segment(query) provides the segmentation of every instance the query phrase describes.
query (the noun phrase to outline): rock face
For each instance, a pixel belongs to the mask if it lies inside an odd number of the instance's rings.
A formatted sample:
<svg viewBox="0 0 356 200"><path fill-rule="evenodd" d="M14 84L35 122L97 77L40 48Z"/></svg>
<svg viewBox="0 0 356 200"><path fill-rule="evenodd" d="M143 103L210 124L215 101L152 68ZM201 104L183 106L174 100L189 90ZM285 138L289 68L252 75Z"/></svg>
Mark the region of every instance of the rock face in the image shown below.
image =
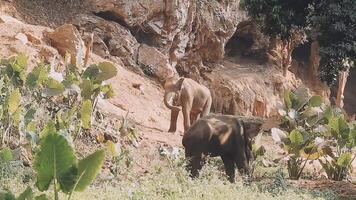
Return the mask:
<svg viewBox="0 0 356 200"><path fill-rule="evenodd" d="M92 9L92 11L105 18L110 19L128 28L135 36L140 43L145 43L156 48L161 52L169 57L170 64L174 67L177 65L181 72L193 78L198 76L200 68L203 68L202 62L212 62L223 58L225 44L235 31L237 25L242 19L244 15L239 10L239 0L162 0L135 0L131 1L121 0L88 0L88 4Z"/></svg>
<svg viewBox="0 0 356 200"><path fill-rule="evenodd" d="M108 21L102 18L91 15L80 15L74 22L75 25L82 30L90 33L94 33L93 51L99 55L105 58L112 56L120 58L124 65L132 67L136 67L136 61L135 59L139 45L137 41L133 36L128 29L115 22Z"/></svg>

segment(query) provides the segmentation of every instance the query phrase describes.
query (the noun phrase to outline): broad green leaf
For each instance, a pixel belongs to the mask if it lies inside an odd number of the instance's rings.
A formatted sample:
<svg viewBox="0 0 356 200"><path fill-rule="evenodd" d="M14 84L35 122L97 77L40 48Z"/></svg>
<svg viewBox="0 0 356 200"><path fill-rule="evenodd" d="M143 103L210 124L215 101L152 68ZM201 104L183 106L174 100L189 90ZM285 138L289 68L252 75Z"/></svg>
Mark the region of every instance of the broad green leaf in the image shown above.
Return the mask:
<svg viewBox="0 0 356 200"><path fill-rule="evenodd" d="M329 125L332 130L334 137L338 138L340 137L344 139L347 139L349 136L350 129L347 123L343 117L339 116L340 117L333 117L329 119Z"/></svg>
<svg viewBox="0 0 356 200"><path fill-rule="evenodd" d="M32 89L33 88L37 88L35 87L42 86L48 79L48 66L44 65L45 64L41 64L36 67L28 74L26 82L27 86Z"/></svg>
<svg viewBox="0 0 356 200"><path fill-rule="evenodd" d="M81 191L85 190L86 187L89 186L96 177L100 170L102 166L105 157L105 153L104 150L99 150L94 153L79 161L78 168L79 172L78 170L79 177L78 182L76 186L75 191Z"/></svg>
<svg viewBox="0 0 356 200"><path fill-rule="evenodd" d="M303 145L304 140L303 136L298 130L294 130L289 134L289 138L291 141L292 145L297 146L301 145L302 143Z"/></svg>
<svg viewBox="0 0 356 200"><path fill-rule="evenodd" d="M83 103L81 110L81 120L83 128L88 129L90 128L91 124L91 120L92 106L92 102L89 100L85 100Z"/></svg>
<svg viewBox="0 0 356 200"><path fill-rule="evenodd" d="M345 153L341 154L339 158L337 160L337 164L342 167L347 167L351 164L352 154L350 153Z"/></svg>
<svg viewBox="0 0 356 200"><path fill-rule="evenodd" d="M30 122L31 122L33 121L35 113L36 113L36 110L34 108L30 108L26 113L24 117L26 127Z"/></svg>
<svg viewBox="0 0 356 200"><path fill-rule="evenodd" d="M13 125L16 127L20 127L19 126L21 119L22 110L22 106L19 106L15 113L13 113L13 115L11 117L13 121Z"/></svg>
<svg viewBox="0 0 356 200"><path fill-rule="evenodd" d="M24 192L20 194L18 198L16 199L19 200L32 200L33 198L33 193L32 189L28 186Z"/></svg>
<svg viewBox="0 0 356 200"><path fill-rule="evenodd" d="M100 69L100 73L97 75L96 80L103 81L110 79L116 76L117 74L117 70L113 63L107 62L102 62L98 64L98 68Z"/></svg>
<svg viewBox="0 0 356 200"><path fill-rule="evenodd" d="M286 91L284 94L284 101L287 108L288 109L290 109L292 105L292 102L290 96L291 96L291 92L290 91Z"/></svg>
<svg viewBox="0 0 356 200"><path fill-rule="evenodd" d="M8 147L4 147L4 148L0 150L0 163L3 162L8 162L12 160L13 160L13 155L11 149Z"/></svg>
<svg viewBox="0 0 356 200"><path fill-rule="evenodd" d="M322 98L319 96L314 96L310 98L309 101L309 105L313 107L317 107L321 106L322 102Z"/></svg>
<svg viewBox="0 0 356 200"><path fill-rule="evenodd" d="M46 95L47 96L54 96L62 94L65 90L65 89L64 85L60 82L51 78L49 78L46 84L46 86L44 92Z"/></svg>
<svg viewBox="0 0 356 200"><path fill-rule="evenodd" d="M356 130L354 127L350 132L349 136L349 140L351 144L352 147L355 147L356 145Z"/></svg>
<svg viewBox="0 0 356 200"><path fill-rule="evenodd" d="M71 193L69 192L73 191L73 187L74 187L79 177L78 174L78 168L77 164L75 165L73 165L68 172L64 174L59 177L58 182L62 191L66 193Z"/></svg>
<svg viewBox="0 0 356 200"><path fill-rule="evenodd" d="M11 92L11 93L8 98L7 104L8 108L8 113L12 115L18 108L20 103L21 98L21 94L19 89L18 88Z"/></svg>
<svg viewBox="0 0 356 200"><path fill-rule="evenodd" d="M10 60L11 66L14 71L19 72L24 71L26 69L27 65L27 59L26 55L22 54L19 54L15 57L11 57Z"/></svg>
<svg viewBox="0 0 356 200"><path fill-rule="evenodd" d="M54 178L57 179L61 176L67 173L77 161L76 160L73 149L69 144L65 137L61 135L56 132L49 132L45 137L41 139L40 144L40 149L35 156L34 163L34 169L37 173L37 178L36 185L41 192L47 190L50 184Z"/></svg>
<svg viewBox="0 0 356 200"><path fill-rule="evenodd" d="M80 85L81 92L81 96L85 99L91 99L91 97L93 94L94 90L94 86L90 80L86 80L86 78Z"/></svg>
<svg viewBox="0 0 356 200"><path fill-rule="evenodd" d="M115 66L112 63L108 62L103 62L96 65L92 65L90 66L84 71L83 76L84 78L88 78L93 81L102 83L100 82L107 80L116 76L117 74L117 70Z"/></svg>
<svg viewBox="0 0 356 200"><path fill-rule="evenodd" d="M35 199L36 200L49 200L45 194L41 194L43 195L36 196Z"/></svg>

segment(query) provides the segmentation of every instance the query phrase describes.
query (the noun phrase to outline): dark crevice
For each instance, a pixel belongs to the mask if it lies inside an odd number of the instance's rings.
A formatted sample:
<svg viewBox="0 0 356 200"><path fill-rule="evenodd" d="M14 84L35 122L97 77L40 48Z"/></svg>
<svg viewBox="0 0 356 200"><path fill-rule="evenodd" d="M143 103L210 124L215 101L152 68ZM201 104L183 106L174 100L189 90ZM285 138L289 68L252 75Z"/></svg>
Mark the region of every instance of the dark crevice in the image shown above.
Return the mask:
<svg viewBox="0 0 356 200"><path fill-rule="evenodd" d="M306 43L300 45L295 48L292 53L292 58L299 62L299 63L303 63L302 67L303 66L308 67L309 65L309 58L311 51L311 44L310 42L306 42Z"/></svg>
<svg viewBox="0 0 356 200"><path fill-rule="evenodd" d="M139 26L133 26L133 27L128 24L118 15L113 12L108 11L104 11L102 12L92 13L95 15L99 17L108 21L115 22L129 30L130 32L136 39L139 43L143 43L148 45L152 45L152 42L154 38L153 34L149 33L150 32L143 30L146 28Z"/></svg>
<svg viewBox="0 0 356 200"><path fill-rule="evenodd" d="M102 12L92 13L95 15L108 21L112 21L117 23L126 28L129 30L130 30L130 26L121 18L116 14L112 12L108 11L104 11Z"/></svg>

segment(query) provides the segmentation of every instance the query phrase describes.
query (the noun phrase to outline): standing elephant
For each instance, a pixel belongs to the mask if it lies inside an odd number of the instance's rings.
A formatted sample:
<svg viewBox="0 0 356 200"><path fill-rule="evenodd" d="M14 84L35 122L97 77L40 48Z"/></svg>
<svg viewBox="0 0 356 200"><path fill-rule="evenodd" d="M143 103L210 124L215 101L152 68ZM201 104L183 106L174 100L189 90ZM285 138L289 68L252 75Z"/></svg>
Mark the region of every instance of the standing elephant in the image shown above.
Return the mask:
<svg viewBox="0 0 356 200"><path fill-rule="evenodd" d="M222 159L230 182L234 182L235 178L235 164L242 174L249 173L249 161L252 160L252 153L251 138L255 137L260 131L262 128L263 120L256 118L254 119L229 115L218 115L210 114L208 116L198 119L183 136L182 142L185 149L185 155L188 163L187 167L190 172L192 177L198 176L203 164L203 156L208 155L212 157L220 156Z"/></svg>
<svg viewBox="0 0 356 200"><path fill-rule="evenodd" d="M205 116L209 114L212 102L211 94L209 89L203 85L189 78L185 78L171 77L166 80L164 87L165 91L164 100L165 105L171 110L171 120L170 125L169 132L175 132L176 130L177 118L182 107L184 121L184 131L187 131L190 126L199 116L201 117ZM173 103L168 99L172 99L173 94Z"/></svg>

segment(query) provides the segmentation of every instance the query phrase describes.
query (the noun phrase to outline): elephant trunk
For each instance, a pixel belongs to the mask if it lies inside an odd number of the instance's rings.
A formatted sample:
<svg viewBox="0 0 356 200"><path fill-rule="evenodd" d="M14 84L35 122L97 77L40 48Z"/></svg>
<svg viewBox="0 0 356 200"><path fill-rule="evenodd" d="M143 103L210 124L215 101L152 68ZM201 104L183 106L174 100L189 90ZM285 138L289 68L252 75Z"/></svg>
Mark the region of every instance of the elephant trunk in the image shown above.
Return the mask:
<svg viewBox="0 0 356 200"><path fill-rule="evenodd" d="M179 110L180 110L180 107L175 106L171 105L168 101L169 95L171 92L165 92L164 98L164 102L165 106L172 110L172 109Z"/></svg>

